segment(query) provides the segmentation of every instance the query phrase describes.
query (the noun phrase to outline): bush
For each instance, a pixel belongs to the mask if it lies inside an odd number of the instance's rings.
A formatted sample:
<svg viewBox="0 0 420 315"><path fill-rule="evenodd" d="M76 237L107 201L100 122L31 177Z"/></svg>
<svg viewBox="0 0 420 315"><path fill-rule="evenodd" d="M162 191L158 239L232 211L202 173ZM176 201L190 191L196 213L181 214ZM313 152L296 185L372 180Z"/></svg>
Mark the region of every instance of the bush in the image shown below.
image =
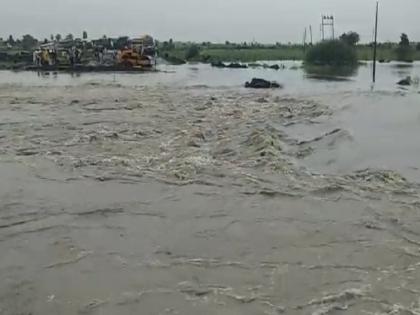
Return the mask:
<svg viewBox="0 0 420 315"><path fill-rule="evenodd" d="M189 46L187 50L186 49L185 58L186 60L190 60L195 58L199 56L200 52L200 50L198 46L194 44L190 46Z"/></svg>
<svg viewBox="0 0 420 315"><path fill-rule="evenodd" d="M308 64L317 65L343 66L344 65L357 65L357 56L355 48L350 46L343 41L337 40L331 40L329 41L324 41L317 44L310 48L306 55L305 60Z"/></svg>
<svg viewBox="0 0 420 315"><path fill-rule="evenodd" d="M304 64L304 70L307 75L312 78L323 80L343 80L343 78L348 77L354 76L357 72L358 68L352 65L348 66L324 66L310 65Z"/></svg>
<svg viewBox="0 0 420 315"><path fill-rule="evenodd" d="M404 32L401 36L400 41L396 50L397 59L398 61L402 61L409 62L413 60L413 52L410 46L410 42L408 37Z"/></svg>
<svg viewBox="0 0 420 315"><path fill-rule="evenodd" d="M30 35L24 35L22 39L22 48L25 50L32 50L38 43L38 42L35 38Z"/></svg>
<svg viewBox="0 0 420 315"><path fill-rule="evenodd" d="M413 60L413 49L412 51L411 47L403 48L405 47L398 47L396 50L397 61L408 62L412 62Z"/></svg>
<svg viewBox="0 0 420 315"><path fill-rule="evenodd" d="M355 46L360 40L360 36L358 33L354 32L347 32L349 33L345 33L340 36L340 40L345 42L346 43L351 46Z"/></svg>

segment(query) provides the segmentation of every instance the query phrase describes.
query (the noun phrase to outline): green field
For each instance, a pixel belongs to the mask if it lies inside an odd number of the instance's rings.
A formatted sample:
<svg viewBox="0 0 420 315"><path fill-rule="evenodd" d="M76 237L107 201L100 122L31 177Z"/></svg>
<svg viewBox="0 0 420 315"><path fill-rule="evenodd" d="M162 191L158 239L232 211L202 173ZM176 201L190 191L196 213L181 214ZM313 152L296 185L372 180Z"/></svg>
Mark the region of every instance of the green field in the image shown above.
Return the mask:
<svg viewBox="0 0 420 315"><path fill-rule="evenodd" d="M200 55L192 59L192 61L232 61L249 62L263 60L302 60L305 54L303 48L291 46L293 47L269 48L234 48L228 47L224 48L220 47L214 48L204 47L200 47ZM185 59L187 47L180 47L182 48L177 48L167 51L161 51L161 55L164 56L164 54L181 59Z"/></svg>
<svg viewBox="0 0 420 315"><path fill-rule="evenodd" d="M282 47L284 48L272 49L261 48L249 49L203 49L200 56L210 56L211 59L227 61L239 61L248 62L262 60L299 60L303 59L305 54L303 48L289 47Z"/></svg>
<svg viewBox="0 0 420 315"><path fill-rule="evenodd" d="M231 45L198 45L200 50L199 55L191 59L191 61L208 62L214 61L237 62L250 62L266 60L303 60L305 55L304 47L297 45L284 46L250 47L245 48L241 47L235 47ZM186 53L188 48L188 44L183 44L169 50L161 49L159 50L162 57L168 56L180 59L185 60ZM387 46L385 47L379 47L377 56L378 60L396 60L395 48ZM367 45L359 45L357 48L357 55L359 60L372 60L373 54L373 49ZM420 60L420 51L413 48L413 60Z"/></svg>

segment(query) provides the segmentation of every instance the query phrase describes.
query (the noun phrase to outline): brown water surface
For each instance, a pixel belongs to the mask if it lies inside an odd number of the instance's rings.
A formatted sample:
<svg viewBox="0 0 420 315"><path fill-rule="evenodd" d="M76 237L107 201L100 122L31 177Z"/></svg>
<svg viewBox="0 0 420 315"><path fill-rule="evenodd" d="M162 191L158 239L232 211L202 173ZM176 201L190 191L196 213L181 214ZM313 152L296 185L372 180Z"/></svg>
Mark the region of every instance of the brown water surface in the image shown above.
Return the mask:
<svg viewBox="0 0 420 315"><path fill-rule="evenodd" d="M201 66L170 67L171 72L144 75L122 74L91 74L74 77L64 74L0 73L0 315L91 314L111 315L120 314L210 314L420 314L420 225L419 152L420 112L418 88L399 89L394 84L400 76L418 74L416 64L402 75L390 64L379 69L383 76L373 90L369 83L369 66L363 67L348 81L321 81L306 77L302 70L222 70ZM244 81L258 74L285 84L285 90L250 91L241 87Z"/></svg>

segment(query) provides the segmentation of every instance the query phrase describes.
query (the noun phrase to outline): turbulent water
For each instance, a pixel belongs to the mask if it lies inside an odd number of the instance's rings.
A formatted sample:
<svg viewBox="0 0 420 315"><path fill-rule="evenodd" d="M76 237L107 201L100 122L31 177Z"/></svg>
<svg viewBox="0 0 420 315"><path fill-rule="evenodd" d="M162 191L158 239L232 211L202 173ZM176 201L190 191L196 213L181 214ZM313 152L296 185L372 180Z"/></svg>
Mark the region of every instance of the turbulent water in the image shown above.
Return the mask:
<svg viewBox="0 0 420 315"><path fill-rule="evenodd" d="M77 314L186 314L293 314L420 314L420 181L418 157L420 152L417 136L420 129L417 86L402 90L388 85L372 90L359 80L363 73L351 81L323 82L300 79L304 91L299 93L296 83L302 71L278 72L275 78L285 84L285 90L251 91L241 88L237 72L212 70L209 85L208 67L180 68L179 79L170 84L163 77L177 78L173 72L143 76L91 77L46 79L2 72L0 95L0 315ZM239 70L242 76L255 74L250 70Z"/></svg>

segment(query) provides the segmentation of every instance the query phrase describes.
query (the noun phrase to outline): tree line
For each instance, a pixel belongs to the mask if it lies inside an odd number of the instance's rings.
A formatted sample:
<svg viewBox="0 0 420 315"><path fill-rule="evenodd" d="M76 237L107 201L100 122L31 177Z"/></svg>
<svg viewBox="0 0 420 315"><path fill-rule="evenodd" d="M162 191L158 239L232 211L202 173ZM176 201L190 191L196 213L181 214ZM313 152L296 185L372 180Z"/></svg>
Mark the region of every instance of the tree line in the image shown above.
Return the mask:
<svg viewBox="0 0 420 315"><path fill-rule="evenodd" d="M278 42L274 44L260 44L256 42L246 43L248 42L234 43L227 41L221 44L215 44L210 42L194 43L175 43L172 38L167 41L160 42L158 46L161 51L170 51L181 48L186 50L185 57L187 60L195 58L203 48L210 49L256 49L260 48L269 49L276 49L284 47L301 47L303 44L291 44L293 43L283 44ZM65 36L58 34L51 34L50 37L40 41L33 36L28 34L16 39L11 35L5 40L0 38L0 46L3 45L28 51L33 49L40 44L52 41L70 41L75 39L74 35L70 33ZM381 43L377 46L381 47L395 49L395 54L398 60L407 61L411 60L415 49L420 51L420 42L415 45L411 44L407 34L402 33L398 44L394 43ZM360 35L356 32L351 31L343 34L339 38L340 41L346 44L350 47L356 46L360 41ZM87 31L83 31L80 38L87 41L88 35ZM120 37L121 41L129 37ZM108 39L105 35L101 39Z"/></svg>
<svg viewBox="0 0 420 315"><path fill-rule="evenodd" d="M30 50L36 47L42 43L47 43L53 41L61 41L63 40L70 41L75 39L75 36L70 33L63 37L61 34L51 34L49 38L45 38L44 40L39 40L33 36L29 34L23 35L22 38L15 38L11 35L5 40L0 37L0 44L4 44L10 47L20 48L24 50ZM88 39L88 35L87 31L83 31L82 36L83 39L86 40Z"/></svg>

